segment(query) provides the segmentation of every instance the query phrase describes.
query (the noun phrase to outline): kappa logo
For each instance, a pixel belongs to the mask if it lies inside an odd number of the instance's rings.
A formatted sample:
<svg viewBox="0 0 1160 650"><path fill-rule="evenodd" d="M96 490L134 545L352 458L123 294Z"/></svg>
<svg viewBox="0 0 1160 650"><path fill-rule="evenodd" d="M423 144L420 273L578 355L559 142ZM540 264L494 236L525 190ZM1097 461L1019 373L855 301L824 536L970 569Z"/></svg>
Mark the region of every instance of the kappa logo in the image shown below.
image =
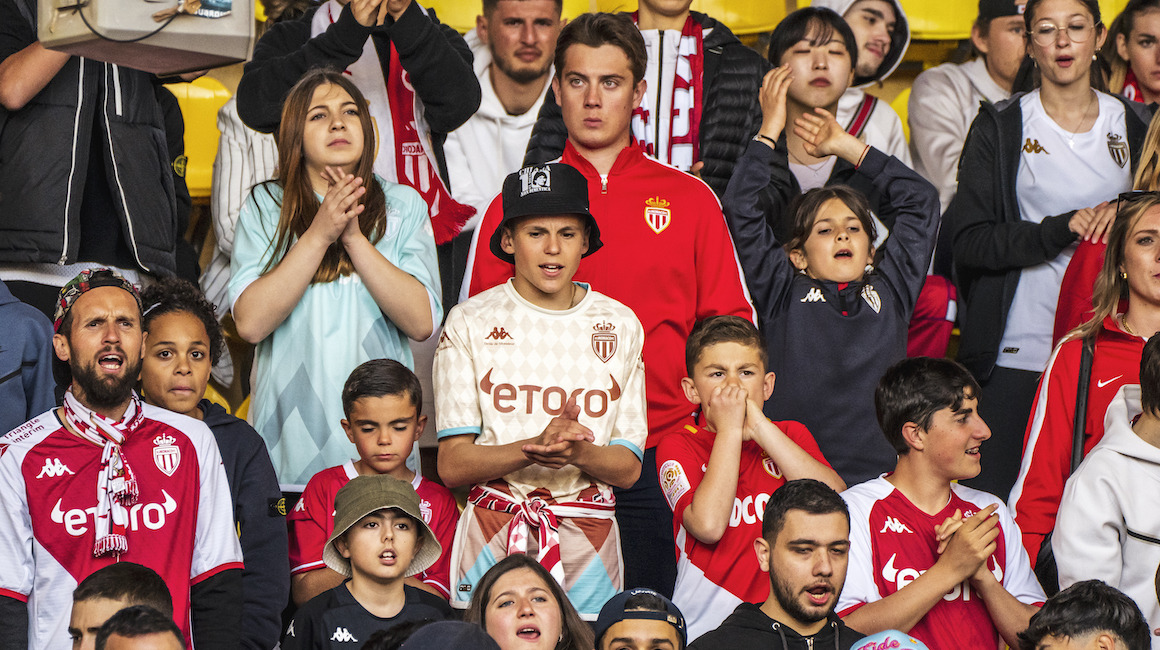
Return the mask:
<svg viewBox="0 0 1160 650"><path fill-rule="evenodd" d="M1027 138L1025 144L1022 149L1024 153L1033 154L1041 153L1050 155L1048 151L1040 145L1037 139Z"/></svg>
<svg viewBox="0 0 1160 650"><path fill-rule="evenodd" d="M515 339L502 327L496 326L485 338L485 340L497 340Z"/></svg>
<svg viewBox="0 0 1160 650"><path fill-rule="evenodd" d="M53 478L62 476L65 474L74 475L76 474L60 461L59 458L53 458L51 459L46 459L45 464L36 478L40 479L46 476Z"/></svg>
<svg viewBox="0 0 1160 650"><path fill-rule="evenodd" d="M340 642L359 642L345 627L337 627L330 639L331 641Z"/></svg>
<svg viewBox="0 0 1160 650"><path fill-rule="evenodd" d="M880 534L889 531L895 533L912 533L914 532L896 518L887 516L885 519L883 527L879 532Z"/></svg>
<svg viewBox="0 0 1160 650"><path fill-rule="evenodd" d="M610 323L603 322L593 326L594 333L591 337L592 350L601 361L607 363L615 354L617 347L617 334L613 331L616 327Z"/></svg>
<svg viewBox="0 0 1160 650"><path fill-rule="evenodd" d="M300 497L293 510L296 512L306 512L306 507L305 500Z"/></svg>
<svg viewBox="0 0 1160 650"><path fill-rule="evenodd" d="M671 212L668 208L671 202L658 196L646 200L645 217L647 223L654 233L659 234L665 230L671 224Z"/></svg>
<svg viewBox="0 0 1160 650"><path fill-rule="evenodd" d="M420 511L421 517L425 523L431 523L432 509L431 504L428 500L420 499Z"/></svg>
<svg viewBox="0 0 1160 650"><path fill-rule="evenodd" d="M819 288L815 287L810 289L806 296L801 299L800 302L804 303L811 302L809 303L818 302L826 302L826 300Z"/></svg>
<svg viewBox="0 0 1160 650"><path fill-rule="evenodd" d="M550 167L546 166L537 166L533 167L529 167L519 170L519 174L521 185L520 198L532 193L551 191L551 178Z"/></svg>
<svg viewBox="0 0 1160 650"><path fill-rule="evenodd" d="M120 508L120 517L124 518L127 510L128 519L127 528L131 531L137 531L142 527L151 530L159 530L165 526L167 516L175 512L177 508L177 502L166 491L162 489L163 503L138 503L129 508ZM64 525L66 533L74 537L80 537L88 531L89 516L95 517L96 506L84 509L76 508L65 511L61 509L62 500L58 499L50 514L51 520L55 523ZM119 517L116 508L113 513L114 521Z"/></svg>
<svg viewBox="0 0 1160 650"><path fill-rule="evenodd" d="M153 439L155 447L153 450L153 457L157 468L171 478L179 466L181 458L181 453L180 448L175 445L176 440L172 435L164 434Z"/></svg>
<svg viewBox="0 0 1160 650"><path fill-rule="evenodd" d="M294 625L294 621L292 619L286 631L286 636L291 637L295 637Z"/></svg>

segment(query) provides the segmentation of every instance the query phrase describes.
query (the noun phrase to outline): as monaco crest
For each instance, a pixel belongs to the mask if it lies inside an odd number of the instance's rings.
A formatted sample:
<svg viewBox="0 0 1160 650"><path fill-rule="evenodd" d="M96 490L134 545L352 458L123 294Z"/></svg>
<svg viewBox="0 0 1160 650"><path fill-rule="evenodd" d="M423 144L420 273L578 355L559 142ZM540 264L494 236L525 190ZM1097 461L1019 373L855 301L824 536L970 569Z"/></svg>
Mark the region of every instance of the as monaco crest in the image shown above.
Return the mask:
<svg viewBox="0 0 1160 650"><path fill-rule="evenodd" d="M171 478L178 468L181 458L180 448L175 445L175 438L166 434L157 437L153 440L155 447L153 451L153 457L157 468Z"/></svg>
<svg viewBox="0 0 1160 650"><path fill-rule="evenodd" d="M668 209L670 202L658 196L650 199L646 200L645 219L651 229L658 235L669 226L671 221L671 210Z"/></svg>
<svg viewBox="0 0 1160 650"><path fill-rule="evenodd" d="M1127 164L1129 157L1129 149L1128 145L1120 135L1108 132L1107 137L1107 144L1110 156L1117 165L1122 168Z"/></svg>
<svg viewBox="0 0 1160 650"><path fill-rule="evenodd" d="M617 348L617 336L613 331L615 325L605 322L592 326L595 331L591 338L592 348L597 357L606 363L614 356Z"/></svg>

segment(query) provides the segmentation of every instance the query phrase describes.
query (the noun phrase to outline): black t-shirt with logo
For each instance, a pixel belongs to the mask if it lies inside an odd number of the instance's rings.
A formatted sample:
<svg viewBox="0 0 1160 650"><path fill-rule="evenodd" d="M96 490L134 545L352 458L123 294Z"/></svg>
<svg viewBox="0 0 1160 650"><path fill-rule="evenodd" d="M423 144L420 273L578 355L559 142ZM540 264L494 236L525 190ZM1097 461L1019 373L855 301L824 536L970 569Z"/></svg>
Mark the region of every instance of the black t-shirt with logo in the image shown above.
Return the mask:
<svg viewBox="0 0 1160 650"><path fill-rule="evenodd" d="M281 645L282 650L347 649L360 648L371 635L380 630L387 630L406 622L438 621L454 618L453 612L446 601L436 595L408 585L404 586L405 604L398 614L391 618L381 618L373 615L358 603L347 588L348 581L315 597L298 610L282 638Z"/></svg>

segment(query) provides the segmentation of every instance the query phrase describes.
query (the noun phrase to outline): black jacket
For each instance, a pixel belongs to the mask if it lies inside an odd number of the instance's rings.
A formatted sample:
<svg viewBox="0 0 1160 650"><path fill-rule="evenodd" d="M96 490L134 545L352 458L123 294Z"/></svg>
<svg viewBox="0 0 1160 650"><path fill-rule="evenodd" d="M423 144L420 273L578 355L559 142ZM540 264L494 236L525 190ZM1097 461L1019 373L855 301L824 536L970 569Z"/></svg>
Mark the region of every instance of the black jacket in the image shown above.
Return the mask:
<svg viewBox="0 0 1160 650"><path fill-rule="evenodd" d="M109 228L119 228L138 268L162 276L174 274L178 223L173 174L162 114L154 90L155 77L145 72L74 56L26 106L13 112L0 108L0 263L72 263L91 260L78 260L81 243L80 210L91 156L102 156L116 213L109 216ZM0 62L38 40L35 29L25 18L16 0L0 0ZM90 152L94 128L108 129L98 137L108 152Z"/></svg>
<svg viewBox="0 0 1160 650"><path fill-rule="evenodd" d="M689 645L689 650L732 650L742 648L757 649L808 650L849 650L853 644L866 636L849 628L833 613L828 618L828 624L816 634L810 637L803 637L791 628L767 616L756 604L741 603L718 628L703 635Z"/></svg>
<svg viewBox="0 0 1160 650"><path fill-rule="evenodd" d="M873 399L878 380L889 366L905 357L908 325L931 258L939 213L938 194L932 185L896 159L871 148L854 176L860 185L871 185L876 197L896 214L891 233L882 246L873 271L841 288L838 283L814 279L793 269L775 229L766 223L789 221L788 212L763 213L760 196L770 169L785 165L773 160L777 151L754 141L739 160L723 202L724 212L768 348L769 370L777 374L777 386L764 411L773 420L795 420L807 426L827 460L849 485L865 481L893 468L897 454L878 428Z"/></svg>
<svg viewBox="0 0 1160 650"><path fill-rule="evenodd" d="M704 166L699 175L719 197L723 196L736 161L745 149L747 143L759 129L762 119L758 96L764 76L771 68L771 64L755 52L741 43L725 25L704 14L691 12L692 17L705 28L713 30L704 39L704 87L700 133L700 153ZM561 156L567 136L561 112L549 88L532 132L524 164L535 164L555 160Z"/></svg>
<svg viewBox="0 0 1160 650"><path fill-rule="evenodd" d="M1067 226L1075 211L1044 218L1040 224L1023 220L1018 205L1016 182L1023 137L1020 101L1021 93L995 105L983 102L967 136L959 163L957 192L943 219L953 246L955 278L958 290L960 334L958 358L978 380L986 382L995 366L1008 315L1023 268L1051 261L1078 238ZM1117 97L1125 107L1126 129L1132 170L1136 169L1140 151L1151 117L1149 107Z"/></svg>
<svg viewBox="0 0 1160 650"><path fill-rule="evenodd" d="M288 600L290 588L287 529L285 507L272 463L263 440L249 424L227 413L222 407L207 400L202 400L199 405L203 413L203 421L211 429L220 450L234 509L234 516L243 554L242 590L244 599L241 633L242 648L257 650L268 650L277 644L281 633L281 612Z"/></svg>
<svg viewBox="0 0 1160 650"><path fill-rule="evenodd" d="M426 16L417 3L412 3L396 22L389 17L382 27L365 27L356 21L348 3L327 31L312 40L311 27L316 7L298 19L275 24L256 44L252 60L246 64L237 90L237 107L240 118L250 127L261 132L272 133L279 124L283 102L290 89L310 68L325 67L342 70L360 58L367 38L374 39L384 73L389 68L389 44L394 44L416 94L423 107L441 177L448 178L442 145L448 133L463 124L479 109L481 93L472 65L473 56L464 39L451 28L438 22L433 9Z"/></svg>

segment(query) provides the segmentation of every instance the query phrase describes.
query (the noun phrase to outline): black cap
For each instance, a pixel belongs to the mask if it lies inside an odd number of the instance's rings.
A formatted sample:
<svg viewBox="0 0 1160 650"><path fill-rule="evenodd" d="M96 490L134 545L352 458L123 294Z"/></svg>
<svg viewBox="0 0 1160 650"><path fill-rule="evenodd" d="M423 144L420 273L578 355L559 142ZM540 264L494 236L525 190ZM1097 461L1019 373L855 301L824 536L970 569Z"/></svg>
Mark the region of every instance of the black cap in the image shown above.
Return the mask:
<svg viewBox="0 0 1160 650"><path fill-rule="evenodd" d="M583 257L590 255L602 247L599 229L595 219L589 211L588 184L583 174L571 166L563 163L549 163L525 167L505 177L502 193L503 218L492 235L489 248L499 259L514 264L514 257L502 250L501 244L503 225L521 217L573 215L587 218L589 226L588 239L588 248Z"/></svg>
<svg viewBox="0 0 1160 650"><path fill-rule="evenodd" d="M687 644L687 630L685 620L681 612L668 598L649 588L640 587L624 591L611 598L601 609L594 627L597 647L599 647L603 635L615 624L622 621L639 619L664 621L670 624L679 632L680 647L684 648ZM629 599L638 595L649 595L659 599L664 605L667 611L632 609L626 610L626 604Z"/></svg>
<svg viewBox="0 0 1160 650"><path fill-rule="evenodd" d="M978 7L978 18L987 20L1009 16L1023 15L1025 6L1025 0L979 0Z"/></svg>

